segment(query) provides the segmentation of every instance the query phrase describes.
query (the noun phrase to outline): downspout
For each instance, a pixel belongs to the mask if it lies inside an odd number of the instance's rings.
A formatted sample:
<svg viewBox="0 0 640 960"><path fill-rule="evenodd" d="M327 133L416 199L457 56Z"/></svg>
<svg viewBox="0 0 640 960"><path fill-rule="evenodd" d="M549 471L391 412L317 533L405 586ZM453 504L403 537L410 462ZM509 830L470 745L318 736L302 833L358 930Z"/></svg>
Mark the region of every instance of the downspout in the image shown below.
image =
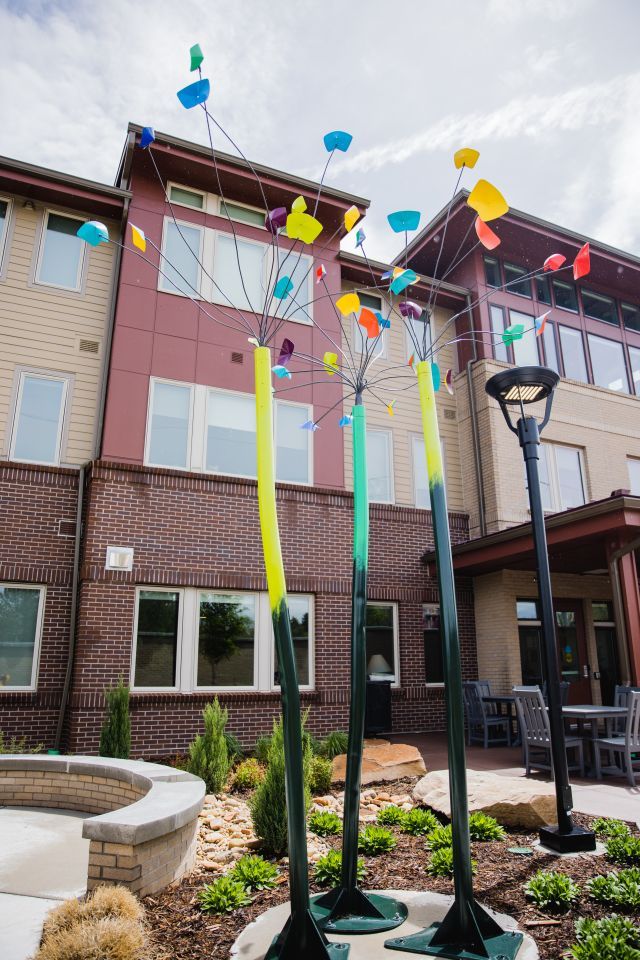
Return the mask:
<svg viewBox="0 0 640 960"><path fill-rule="evenodd" d="M480 532L481 537L486 536L486 519L484 486L481 455L479 439L476 404L473 383L472 366L478 360L476 340L472 336L473 358L467 361L466 368L474 457L474 463L478 508ZM471 306L471 295L467 294L466 299L470 330L474 329L473 324Z"/></svg>
<svg viewBox="0 0 640 960"><path fill-rule="evenodd" d="M626 679L630 681L631 671L629 656L627 629L618 563L621 558L627 554L633 552L640 547L640 538L636 538L628 544L612 552L609 558L609 567L612 585L614 612L616 622L621 671L626 673Z"/></svg>

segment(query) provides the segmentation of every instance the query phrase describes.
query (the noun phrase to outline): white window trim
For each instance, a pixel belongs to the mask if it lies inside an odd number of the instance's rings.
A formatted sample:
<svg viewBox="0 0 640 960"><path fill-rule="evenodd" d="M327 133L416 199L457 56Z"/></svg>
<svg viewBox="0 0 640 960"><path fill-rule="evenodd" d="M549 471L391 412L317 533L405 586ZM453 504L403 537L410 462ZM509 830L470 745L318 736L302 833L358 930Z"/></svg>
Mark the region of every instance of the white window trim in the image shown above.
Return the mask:
<svg viewBox="0 0 640 960"><path fill-rule="evenodd" d="M240 589L236 590L137 585L136 589L130 672L130 686L134 693L149 693L160 692L190 694L223 693L231 694L244 693L268 693L281 690L273 681L275 662L275 647L269 598L267 593ZM253 596L255 605L255 617L253 685L223 686L197 686L197 657L200 598L203 594L232 597ZM176 664L176 681L173 687L135 686L135 674L140 594L144 592L169 593L178 594L178 618ZM313 691L315 687L315 599L314 594L290 594L290 597L305 597L309 602L309 683L299 685L302 691ZM396 622L394 613L394 645L396 640Z"/></svg>
<svg viewBox="0 0 640 960"><path fill-rule="evenodd" d="M637 464L638 471L640 471L640 457L630 456L626 456L627 466L627 471L629 482L629 486L631 490L631 496L640 496L640 490L634 493L633 486L633 478L631 473L630 464L632 463Z"/></svg>
<svg viewBox="0 0 640 960"><path fill-rule="evenodd" d="M69 405L69 400L71 376L67 374L36 370L24 369L19 369L16 399L13 411L9 449L9 460L15 460L16 462L58 466L61 461L65 420L65 416ZM19 460L15 458L15 446L17 441L19 418L21 408L25 378L30 377L38 379L59 381L63 383L63 389L58 420L56 439L56 455L53 461L34 460L21 458Z"/></svg>
<svg viewBox="0 0 640 960"><path fill-rule="evenodd" d="M394 661L394 679L391 683L392 689L401 687L400 669L399 623L398 604L396 601L387 601L367 600L367 606L384 607L391 607L393 612L393 639Z"/></svg>
<svg viewBox="0 0 640 960"><path fill-rule="evenodd" d="M189 471L194 469L191 465L193 457L192 452L194 417L194 385L165 378L155 377L150 377L149 384L147 413L145 433L144 464L148 466L153 466L163 469ZM151 430L154 394L156 384L165 384L189 389L190 395L187 444L187 464L183 466L171 466L155 463L150 460Z"/></svg>
<svg viewBox="0 0 640 960"><path fill-rule="evenodd" d="M37 584L27 583L1 582L0 586L13 589L24 589L37 590L39 594L38 610L35 633L30 685L9 685L0 687L0 696L5 692L14 692L18 691L33 692L37 690L43 624L46 599L46 586Z"/></svg>
<svg viewBox="0 0 640 960"><path fill-rule="evenodd" d="M588 503L584 457L582 448L566 444L559 444L551 441L541 444L545 449L546 462L552 501L552 508L544 509L546 513L562 512L570 508L564 507L561 502L558 470L555 451L559 447L577 452L584 503Z"/></svg>
<svg viewBox="0 0 640 960"><path fill-rule="evenodd" d="M203 271L200 265L203 261L204 239L206 231L202 225L194 222L183 220L166 215L163 219L163 226L160 259L157 280L157 290L162 293L187 299L201 299L203 286ZM169 224L187 227L199 231L200 239L198 252L197 275L195 285L195 289L188 293L184 293L176 289L169 289L163 286L163 283L172 283L162 275L167 273L166 268L171 262L165 257L167 232ZM196 212L201 212L194 208L188 207ZM183 240L184 246L188 246Z"/></svg>
<svg viewBox="0 0 640 960"><path fill-rule="evenodd" d="M54 208L47 208L44 212L38 246L34 279L35 285L78 293L82 291L82 282L87 250L87 243L81 242L75 286L70 286L48 282L40 279L40 273L46 240L48 220L51 214L77 221L79 226L84 222L82 218Z"/></svg>
<svg viewBox="0 0 640 960"><path fill-rule="evenodd" d="M166 187L166 194L167 202L172 206L179 206L196 212L205 213L207 209L207 192L199 190L174 181L168 181ZM202 197L203 203L202 207L196 207L178 200L171 199L171 187Z"/></svg>
<svg viewBox="0 0 640 960"><path fill-rule="evenodd" d="M0 278L4 276L4 269L5 263L4 258L8 251L8 243L12 222L14 203L13 198L4 195L0 195L0 201L7 203L7 207L4 224L4 228L0 236Z"/></svg>
<svg viewBox="0 0 640 960"><path fill-rule="evenodd" d="M387 445L390 476L390 500L377 500L369 497L370 503L382 503L395 504L395 485L394 468L393 431L385 428L372 427L367 429L367 433L385 434L388 439Z"/></svg>

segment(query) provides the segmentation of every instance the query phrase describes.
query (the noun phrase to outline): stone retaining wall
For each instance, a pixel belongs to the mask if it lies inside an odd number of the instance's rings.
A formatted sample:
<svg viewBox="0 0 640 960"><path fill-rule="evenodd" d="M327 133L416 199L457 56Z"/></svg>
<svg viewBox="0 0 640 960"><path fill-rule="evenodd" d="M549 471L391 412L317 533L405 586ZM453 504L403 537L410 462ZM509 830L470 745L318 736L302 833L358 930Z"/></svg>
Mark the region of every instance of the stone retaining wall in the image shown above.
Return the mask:
<svg viewBox="0 0 640 960"><path fill-rule="evenodd" d="M148 791L116 779L98 776L51 771L29 770L0 770L0 805L57 808L100 814L117 809L135 802L143 797Z"/></svg>

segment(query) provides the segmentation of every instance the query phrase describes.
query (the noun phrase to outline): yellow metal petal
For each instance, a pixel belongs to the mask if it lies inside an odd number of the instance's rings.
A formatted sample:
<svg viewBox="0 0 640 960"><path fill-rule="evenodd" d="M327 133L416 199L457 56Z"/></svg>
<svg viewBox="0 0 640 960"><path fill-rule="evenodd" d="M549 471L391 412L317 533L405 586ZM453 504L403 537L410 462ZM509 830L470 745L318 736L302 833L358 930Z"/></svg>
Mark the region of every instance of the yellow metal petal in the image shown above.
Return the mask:
<svg viewBox="0 0 640 960"><path fill-rule="evenodd" d="M348 232L351 230L361 217L359 209L354 205L347 210L344 215L344 222L345 228Z"/></svg>
<svg viewBox="0 0 640 960"><path fill-rule="evenodd" d="M288 237L292 239L300 239L305 243L309 244L314 242L323 229L322 224L312 216L308 214L300 212L295 212L288 215L286 226Z"/></svg>
<svg viewBox="0 0 640 960"><path fill-rule="evenodd" d="M454 155L454 163L456 168L459 169L464 166L470 168L474 167L480 155L478 151L472 148L460 148Z"/></svg>
<svg viewBox="0 0 640 960"><path fill-rule="evenodd" d="M292 212L300 213L304 213L307 209L307 205L305 200L302 196L298 196L293 202L291 208Z"/></svg>
<svg viewBox="0 0 640 960"><path fill-rule="evenodd" d="M346 316L352 312L356 313L360 308L360 301L358 295L354 293L347 293L340 297L336 302L336 306L343 316Z"/></svg>
<svg viewBox="0 0 640 960"><path fill-rule="evenodd" d="M467 204L475 210L483 221L486 222L499 218L508 212L509 207L505 199L498 189L486 180L481 179L476 183L467 200Z"/></svg>
<svg viewBox="0 0 640 960"><path fill-rule="evenodd" d="M143 252L146 252L146 240L145 235L143 231L130 223L132 235L132 244Z"/></svg>
<svg viewBox="0 0 640 960"><path fill-rule="evenodd" d="M338 371L337 362L338 358L336 353L328 351L324 353L323 359L325 372L330 376L333 376Z"/></svg>

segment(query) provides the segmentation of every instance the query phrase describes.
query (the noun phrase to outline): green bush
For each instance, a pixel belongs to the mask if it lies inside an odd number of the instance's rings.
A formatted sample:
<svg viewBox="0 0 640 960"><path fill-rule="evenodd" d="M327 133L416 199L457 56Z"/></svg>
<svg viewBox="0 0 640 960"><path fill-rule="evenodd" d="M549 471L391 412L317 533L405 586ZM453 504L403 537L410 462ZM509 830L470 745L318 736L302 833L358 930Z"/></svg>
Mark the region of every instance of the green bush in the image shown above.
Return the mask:
<svg viewBox="0 0 640 960"><path fill-rule="evenodd" d="M595 877L587 882L586 889L592 898L609 906L630 909L640 908L640 868L630 868Z"/></svg>
<svg viewBox="0 0 640 960"><path fill-rule="evenodd" d="M607 841L606 846L607 856L616 863L627 864L634 866L640 866L640 838L627 833L623 835L614 835Z"/></svg>
<svg viewBox="0 0 640 960"><path fill-rule="evenodd" d="M256 758L248 758L238 764L233 773L231 781L231 789L237 791L245 791L253 789L261 782L264 776L264 771L260 764Z"/></svg>
<svg viewBox="0 0 640 960"><path fill-rule="evenodd" d="M452 830L451 825L444 826L439 825L427 836L426 845L427 849L434 851L452 846Z"/></svg>
<svg viewBox="0 0 640 960"><path fill-rule="evenodd" d="M402 831L416 836L427 835L431 834L434 830L441 826L440 822L433 812L416 807L411 810L406 812L400 824Z"/></svg>
<svg viewBox="0 0 640 960"><path fill-rule="evenodd" d="M257 760L262 764L266 765L268 761L268 755L272 739L270 735L261 735L257 740L253 751Z"/></svg>
<svg viewBox="0 0 640 960"><path fill-rule="evenodd" d="M231 767L225 734L225 728L228 717L228 711L221 707L216 696L213 702L206 705L203 711L203 715L205 730L204 734L196 736L189 749L188 771L193 774L202 778L205 782L208 793L217 793L221 792L227 780Z"/></svg>
<svg viewBox="0 0 640 960"><path fill-rule="evenodd" d="M225 731L224 735L227 746L227 751L230 762L241 761L245 755L241 744L238 738L232 733Z"/></svg>
<svg viewBox="0 0 640 960"><path fill-rule="evenodd" d="M629 920L615 915L598 920L583 918L575 924L577 943L572 946L571 956L576 960L640 960L640 928Z"/></svg>
<svg viewBox="0 0 640 960"><path fill-rule="evenodd" d="M324 757L313 755L310 760L310 774L309 785L310 789L313 794L325 794L330 790L332 781L332 764L330 760Z"/></svg>
<svg viewBox="0 0 640 960"><path fill-rule="evenodd" d="M447 847L442 847L433 851L426 869L431 876L446 877L453 875L453 848L449 846ZM473 859L471 862L472 871L475 875L477 868L477 862Z"/></svg>
<svg viewBox="0 0 640 960"><path fill-rule="evenodd" d="M342 857L341 851L331 849L328 853L318 859L315 866L314 877L316 883L323 886L335 886L339 884L341 879ZM364 861L358 857L357 866L357 880L360 884L364 879L366 872Z"/></svg>
<svg viewBox="0 0 640 960"><path fill-rule="evenodd" d="M630 834L629 827L623 821L616 819L599 817L592 821L592 828L599 836L603 836L609 838L616 836L626 836Z"/></svg>
<svg viewBox="0 0 640 960"><path fill-rule="evenodd" d="M472 841L485 842L503 840L506 835L503 828L496 819L481 812L475 812L470 815L469 819L470 837Z"/></svg>
<svg viewBox="0 0 640 960"><path fill-rule="evenodd" d="M310 815L308 823L309 829L315 834L319 836L339 835L342 831L342 822L340 818L336 813L328 811L316 811Z"/></svg>
<svg viewBox="0 0 640 960"><path fill-rule="evenodd" d="M397 841L391 832L383 827L373 825L369 825L358 835L358 850L363 853L370 856L376 856L391 850L396 846Z"/></svg>
<svg viewBox="0 0 640 960"><path fill-rule="evenodd" d="M202 890L198 891L197 898L202 911L219 914L232 912L239 908L250 904L251 900L244 885L229 875L225 875L218 878L211 884L206 885Z"/></svg>
<svg viewBox="0 0 640 960"><path fill-rule="evenodd" d="M105 717L100 736L99 756L128 759L130 754L131 740L131 728L129 710L129 688L120 677L116 686L105 689L106 707Z"/></svg>
<svg viewBox="0 0 640 960"><path fill-rule="evenodd" d="M13 737L9 740L5 740L3 732L0 729L0 754L36 754L41 752L44 748L44 744L38 744L32 747L28 746L26 737L19 738Z"/></svg>
<svg viewBox="0 0 640 960"><path fill-rule="evenodd" d="M277 885L278 869L274 864L266 860L262 856L249 854L244 856L237 861L227 876L241 883L248 890L255 891L271 889Z"/></svg>
<svg viewBox="0 0 640 960"><path fill-rule="evenodd" d="M405 822L406 812L396 805L390 804L385 806L378 811L376 819L379 824L388 826L401 825Z"/></svg>
<svg viewBox="0 0 640 960"><path fill-rule="evenodd" d="M320 743L319 751L321 755L331 760L336 756L347 753L348 741L348 734L342 731L335 731L328 734Z"/></svg>
<svg viewBox="0 0 640 960"><path fill-rule="evenodd" d="M539 870L524 886L525 896L543 910L565 911L579 899L580 889L576 883L566 874L559 871L549 871Z"/></svg>

